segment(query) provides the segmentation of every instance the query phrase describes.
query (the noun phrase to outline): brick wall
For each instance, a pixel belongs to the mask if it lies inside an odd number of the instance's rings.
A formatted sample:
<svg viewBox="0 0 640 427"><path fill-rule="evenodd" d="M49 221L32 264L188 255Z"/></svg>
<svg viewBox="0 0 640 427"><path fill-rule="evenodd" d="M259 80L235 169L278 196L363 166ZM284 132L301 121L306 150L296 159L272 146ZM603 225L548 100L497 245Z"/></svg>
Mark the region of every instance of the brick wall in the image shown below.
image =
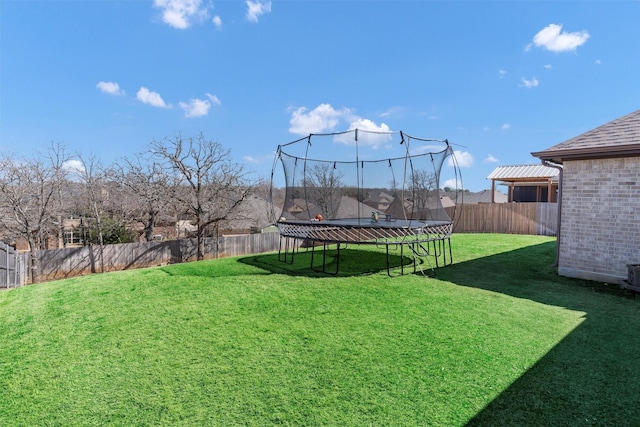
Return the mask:
<svg viewBox="0 0 640 427"><path fill-rule="evenodd" d="M572 161L564 162L559 266L558 270L561 275L613 283L618 283L627 277L627 264L640 264L640 157L620 158Z"/></svg>

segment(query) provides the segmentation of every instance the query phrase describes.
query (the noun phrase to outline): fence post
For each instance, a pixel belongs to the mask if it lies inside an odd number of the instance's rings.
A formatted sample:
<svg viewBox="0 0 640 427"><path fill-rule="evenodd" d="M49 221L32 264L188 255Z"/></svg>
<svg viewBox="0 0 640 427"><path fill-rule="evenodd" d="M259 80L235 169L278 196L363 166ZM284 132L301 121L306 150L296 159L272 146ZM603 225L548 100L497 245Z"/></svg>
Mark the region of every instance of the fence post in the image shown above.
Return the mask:
<svg viewBox="0 0 640 427"><path fill-rule="evenodd" d="M5 275L6 279L5 283L8 290L10 282L9 263L9 253L8 244L4 243L3 243L6 256L5 257L5 263L6 271Z"/></svg>

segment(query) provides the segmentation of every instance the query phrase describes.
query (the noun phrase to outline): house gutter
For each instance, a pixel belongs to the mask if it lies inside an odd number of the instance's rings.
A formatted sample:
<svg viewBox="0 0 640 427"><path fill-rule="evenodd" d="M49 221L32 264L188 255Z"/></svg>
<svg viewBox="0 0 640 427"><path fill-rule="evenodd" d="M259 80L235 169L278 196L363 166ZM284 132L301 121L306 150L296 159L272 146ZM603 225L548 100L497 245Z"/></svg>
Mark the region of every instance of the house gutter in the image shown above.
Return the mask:
<svg viewBox="0 0 640 427"><path fill-rule="evenodd" d="M559 265L560 248L561 230L561 214L562 204L563 182L563 167L559 164L546 160L542 159L541 161L543 165L557 169L559 171L558 184L558 196L557 201L558 205L557 220L557 235L556 256L556 260L553 267L557 268Z"/></svg>

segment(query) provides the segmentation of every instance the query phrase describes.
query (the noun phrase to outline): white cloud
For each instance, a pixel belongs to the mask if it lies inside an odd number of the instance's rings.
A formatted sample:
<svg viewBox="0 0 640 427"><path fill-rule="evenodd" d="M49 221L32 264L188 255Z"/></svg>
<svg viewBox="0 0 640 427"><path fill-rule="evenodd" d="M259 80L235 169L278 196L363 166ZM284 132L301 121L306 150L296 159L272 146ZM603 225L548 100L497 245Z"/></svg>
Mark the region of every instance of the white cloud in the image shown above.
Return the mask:
<svg viewBox="0 0 640 427"><path fill-rule="evenodd" d="M222 27L222 18L221 20L220 16L217 15L212 18L212 22L215 26L216 28L221 29Z"/></svg>
<svg viewBox="0 0 640 427"><path fill-rule="evenodd" d="M96 86L99 90L105 93L113 95L117 95L117 96L125 94L124 90L121 90L118 83L114 82L108 82L100 81Z"/></svg>
<svg viewBox="0 0 640 427"><path fill-rule="evenodd" d="M358 144L369 146L376 149L384 146L392 141L391 129L385 123L377 124L371 120L356 116L349 108L344 107L338 110L334 109L330 104L321 104L309 112L306 107L300 107L291 114L289 132L301 135L307 135L313 133L327 133L335 131L340 123L349 123L347 130L352 130L356 129L369 132L358 133ZM349 145L355 143L353 132L347 134L337 135L332 139L336 142Z"/></svg>
<svg viewBox="0 0 640 427"><path fill-rule="evenodd" d="M396 117L402 115L404 108L399 106L394 106L392 107L391 107L387 110L379 114L379 117L385 118L387 117L391 117L395 116Z"/></svg>
<svg viewBox="0 0 640 427"><path fill-rule="evenodd" d="M290 126L289 131L294 134L305 135L312 133L321 133L334 130L342 118L350 114L350 110L346 109L340 110L336 110L329 104L324 103L319 105L314 109L308 112L306 107L301 107L294 111L290 120Z"/></svg>
<svg viewBox="0 0 640 427"><path fill-rule="evenodd" d="M387 146L392 140L391 130L388 125L382 123L378 125L369 119L357 118L351 122L348 130L359 130L372 132L374 133L363 132L358 134L358 144L371 147L375 149ZM337 135L333 140L344 144L351 145L356 143L352 134Z"/></svg>
<svg viewBox="0 0 640 427"><path fill-rule="evenodd" d="M314 109L310 111L305 107L301 107L292 112L289 131L296 134L303 135L334 132L341 123L348 123L347 131L356 129L370 132L363 132L358 134L358 143L362 145L366 145L376 149L385 146L390 142L392 138L389 126L383 123L377 124L371 120L359 117L354 114L351 109L344 107L338 110L334 109L330 104L325 103L319 105ZM348 134L336 135L333 139L337 142L349 145L355 143L353 132Z"/></svg>
<svg viewBox="0 0 640 427"><path fill-rule="evenodd" d="M206 93L206 95L211 103L214 105L221 105L221 101L216 96L209 93Z"/></svg>
<svg viewBox="0 0 640 427"><path fill-rule="evenodd" d="M522 77L521 82L521 86L523 86L527 88L531 88L536 87L539 85L539 82L535 77L529 80Z"/></svg>
<svg viewBox="0 0 640 427"><path fill-rule="evenodd" d="M84 164L79 160L75 159L70 159L72 160L68 160L63 163L62 168L68 172L75 174L83 173L85 170Z"/></svg>
<svg viewBox="0 0 640 427"><path fill-rule="evenodd" d="M154 7L162 10L162 21L174 28L181 29L185 29L191 26L194 20L202 20L209 16L207 8L202 6L202 0L154 0Z"/></svg>
<svg viewBox="0 0 640 427"><path fill-rule="evenodd" d="M469 152L465 152L458 150L454 150L453 156L455 157L456 163L459 167L471 167L474 162L473 156ZM452 157L448 157L448 166L454 166L454 162Z"/></svg>
<svg viewBox="0 0 640 427"><path fill-rule="evenodd" d="M502 79L507 73L507 71L501 69L501 70L498 71L499 77L500 78Z"/></svg>
<svg viewBox="0 0 640 427"><path fill-rule="evenodd" d="M502 130L506 130L510 129L510 124L506 123L502 125L501 128Z"/></svg>
<svg viewBox="0 0 640 427"><path fill-rule="evenodd" d="M262 1L264 0L250 1L250 0L245 2L246 6L247 6L246 19L251 22L258 22L259 17L264 14L271 12L271 1Z"/></svg>
<svg viewBox="0 0 640 427"><path fill-rule="evenodd" d="M461 180L459 179L452 178L445 181L441 186L443 188L449 188L458 190L462 190L463 188L463 184Z"/></svg>
<svg viewBox="0 0 640 427"><path fill-rule="evenodd" d="M137 98L140 102L156 107L165 108L169 108L169 105L167 105L158 93L151 91L145 87L141 87L137 93Z"/></svg>
<svg viewBox="0 0 640 427"><path fill-rule="evenodd" d="M545 64L544 67L546 69L552 69L552 65L550 64Z"/></svg>
<svg viewBox="0 0 640 427"><path fill-rule="evenodd" d="M272 152L268 154L261 154L256 156L248 155L243 156L243 160L248 163L257 164L261 164L273 162L276 152Z"/></svg>
<svg viewBox="0 0 640 427"><path fill-rule="evenodd" d="M498 159L493 156L494 155L489 154L485 159L484 162L487 163L498 163L499 161Z"/></svg>
<svg viewBox="0 0 640 427"><path fill-rule="evenodd" d="M193 98L188 103L180 102L179 105L185 112L185 117L190 118L201 117L207 115L211 107L211 103L207 100L202 100L197 98Z"/></svg>
<svg viewBox="0 0 640 427"><path fill-rule="evenodd" d="M596 59L595 62L596 65L601 65L602 63L600 59Z"/></svg>
<svg viewBox="0 0 640 427"><path fill-rule="evenodd" d="M587 31L574 32L570 33L566 32L561 32L563 26L556 24L551 24L538 32L533 39L533 45L546 49L553 52L559 52L574 51L588 40L590 36ZM526 49L528 50L530 46Z"/></svg>
<svg viewBox="0 0 640 427"><path fill-rule="evenodd" d="M180 102L179 105L185 112L185 117L192 118L206 116L209 112L212 105L219 105L221 104L218 98L214 95L208 93L205 95L209 98L207 100L203 100L198 98L191 99L188 103Z"/></svg>

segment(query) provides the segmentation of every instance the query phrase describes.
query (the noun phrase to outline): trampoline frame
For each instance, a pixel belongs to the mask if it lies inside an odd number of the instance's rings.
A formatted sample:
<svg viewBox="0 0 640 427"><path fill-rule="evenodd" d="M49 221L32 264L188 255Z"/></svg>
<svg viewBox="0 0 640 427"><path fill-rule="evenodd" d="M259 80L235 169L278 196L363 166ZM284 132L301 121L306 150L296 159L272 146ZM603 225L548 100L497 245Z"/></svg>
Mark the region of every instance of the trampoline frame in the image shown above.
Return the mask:
<svg viewBox="0 0 640 427"><path fill-rule="evenodd" d="M433 256L437 268L440 264L438 259L442 258L444 266L452 264L452 253L450 239L454 221L385 220L373 221L367 218L357 218L355 219L339 219L319 221L309 220L294 220L278 221L276 225L280 234L280 242L278 254L278 259L283 262L293 263L295 253L305 242L307 248L311 247L311 268L315 271L337 275L339 269L340 249L350 244L360 245L364 244L384 246L386 253L386 264L387 274L391 277L391 268L389 254L390 245L399 247L402 258L405 245L413 255L414 274L417 269L417 258L423 258ZM335 244L337 249L336 268L334 272L327 272L326 256L328 245ZM315 248L318 244L322 244L322 262L321 269L314 268ZM404 263L401 263L401 274L404 274Z"/></svg>

